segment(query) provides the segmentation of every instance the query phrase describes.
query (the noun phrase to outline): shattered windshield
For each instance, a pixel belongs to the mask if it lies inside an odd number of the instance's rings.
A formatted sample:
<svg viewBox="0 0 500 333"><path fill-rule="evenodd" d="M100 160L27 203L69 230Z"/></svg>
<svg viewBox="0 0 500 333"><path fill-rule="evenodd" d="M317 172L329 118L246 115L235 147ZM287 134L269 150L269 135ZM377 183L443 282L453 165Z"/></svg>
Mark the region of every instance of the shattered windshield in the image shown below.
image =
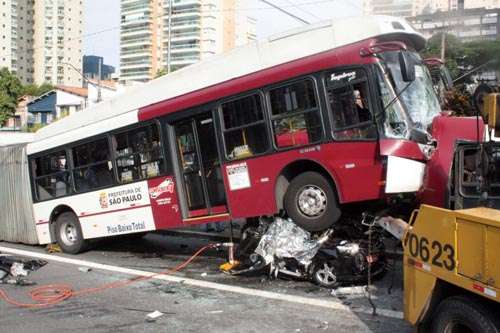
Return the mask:
<svg viewBox="0 0 500 333"><path fill-rule="evenodd" d="M382 66L377 69L377 80L379 85L382 103L385 109L384 132L387 137L392 138L407 138L409 135L409 122L400 101L394 98L397 96L392 86L389 82L388 75Z"/></svg>
<svg viewBox="0 0 500 333"><path fill-rule="evenodd" d="M427 69L421 61L417 53L412 54L415 60L415 81L409 82L404 82L401 73L401 69L398 56L399 51L391 51L381 54L390 73L390 78L396 94L401 94L399 100L409 116L414 127L427 131L433 120L441 111L439 101L434 90L431 78Z"/></svg>

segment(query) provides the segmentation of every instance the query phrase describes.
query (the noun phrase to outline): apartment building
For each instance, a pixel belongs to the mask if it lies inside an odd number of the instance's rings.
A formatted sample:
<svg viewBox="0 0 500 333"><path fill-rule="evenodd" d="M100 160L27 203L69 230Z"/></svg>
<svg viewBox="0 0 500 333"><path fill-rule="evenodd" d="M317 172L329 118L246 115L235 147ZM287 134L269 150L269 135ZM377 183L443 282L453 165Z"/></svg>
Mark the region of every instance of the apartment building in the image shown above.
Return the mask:
<svg viewBox="0 0 500 333"><path fill-rule="evenodd" d="M489 9L500 8L500 0L363 0L363 11L365 15L391 15L403 17L409 17L423 14L427 15L439 12L462 9L467 9L482 8Z"/></svg>
<svg viewBox="0 0 500 333"><path fill-rule="evenodd" d="M17 0L3 0L0 3L0 23L1 27L0 32L0 68L6 67L11 71L17 74L18 66L18 60L17 56L18 52L18 18Z"/></svg>
<svg viewBox="0 0 500 333"><path fill-rule="evenodd" d="M83 32L83 0L1 0L0 5L0 23L2 27L0 34L0 66L8 68L18 76L23 83L33 83L40 84L47 82L55 85L60 84L74 86L81 86L82 79L79 73L68 64L81 71L82 65L82 41L81 36Z"/></svg>
<svg viewBox="0 0 500 333"><path fill-rule="evenodd" d="M157 72L163 69L173 71L197 62L211 55L227 51L235 47L256 39L255 20L244 15L240 11L242 0L121 0L121 30L120 81L139 81L144 82L154 78Z"/></svg>
<svg viewBox="0 0 500 333"><path fill-rule="evenodd" d="M485 40L491 40L500 39L500 8L493 9L476 8L472 9L456 10L448 12L437 12L433 14L425 14L407 18L417 30L422 33L425 37L429 38L433 35L442 32L443 30L456 36L462 41Z"/></svg>

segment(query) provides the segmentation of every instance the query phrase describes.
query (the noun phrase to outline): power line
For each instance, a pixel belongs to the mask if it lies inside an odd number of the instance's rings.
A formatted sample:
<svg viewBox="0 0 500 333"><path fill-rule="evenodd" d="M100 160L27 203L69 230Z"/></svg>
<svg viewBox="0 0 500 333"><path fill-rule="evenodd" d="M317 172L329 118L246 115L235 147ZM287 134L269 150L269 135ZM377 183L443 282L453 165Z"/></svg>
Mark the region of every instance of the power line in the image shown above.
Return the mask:
<svg viewBox="0 0 500 333"><path fill-rule="evenodd" d="M294 4L293 2L289 0L285 0L285 1L293 6L299 10L319 20L321 20L323 19L319 17L310 11L307 10L298 5Z"/></svg>
<svg viewBox="0 0 500 333"><path fill-rule="evenodd" d="M310 25L311 23L295 15L288 11L287 11L281 7L278 6L266 0L259 0L262 2L274 8L291 17L305 24ZM295 5L291 6L294 7L295 7Z"/></svg>
<svg viewBox="0 0 500 333"><path fill-rule="evenodd" d="M321 0L309 1L301 3L290 5L286 5L279 7L271 3L266 0L259 0L269 5L271 7L238 8L218 9L214 9L204 10L205 13L224 12L232 12L255 11L272 10L277 9L285 13L306 24L310 24L309 22L284 10L284 8L296 8L299 6L303 6L319 4L328 3L333 0ZM85 34L76 35L72 37L68 37L64 42L70 42L76 40L82 40L99 35L121 29L121 25L119 25ZM152 19L157 19L168 16L168 12L160 15L153 16ZM41 45L41 46L29 49L32 51L45 48L45 45ZM184 12L181 10L174 13L176 14ZM7 54L3 54L3 56L7 56Z"/></svg>

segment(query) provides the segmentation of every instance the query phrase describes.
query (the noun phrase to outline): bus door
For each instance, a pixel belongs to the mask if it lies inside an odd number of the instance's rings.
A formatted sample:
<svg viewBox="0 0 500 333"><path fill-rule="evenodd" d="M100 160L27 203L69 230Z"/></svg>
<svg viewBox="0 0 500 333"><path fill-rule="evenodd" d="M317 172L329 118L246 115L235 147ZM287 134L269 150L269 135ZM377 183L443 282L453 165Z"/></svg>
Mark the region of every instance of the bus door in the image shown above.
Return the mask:
<svg viewBox="0 0 500 333"><path fill-rule="evenodd" d="M227 213L226 198L219 156L217 148L213 116L211 112L207 112L190 119L181 121L173 125L174 129L177 148L177 157L179 168L180 178L183 183L185 201L187 204L187 216L184 218L189 218L221 214Z"/></svg>

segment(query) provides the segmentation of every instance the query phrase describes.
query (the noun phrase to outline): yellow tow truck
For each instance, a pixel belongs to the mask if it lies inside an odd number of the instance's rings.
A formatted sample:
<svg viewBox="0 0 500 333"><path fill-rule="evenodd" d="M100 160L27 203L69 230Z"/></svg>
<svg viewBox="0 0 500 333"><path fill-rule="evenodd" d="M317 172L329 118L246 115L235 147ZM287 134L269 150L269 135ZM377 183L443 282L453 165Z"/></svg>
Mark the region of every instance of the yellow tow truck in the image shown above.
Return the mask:
<svg viewBox="0 0 500 333"><path fill-rule="evenodd" d="M460 210L451 210L422 205L410 221L410 227L403 238L404 250L404 315L406 320L418 327L421 332L478 332L500 332L500 210L482 207Z"/></svg>
<svg viewBox="0 0 500 333"><path fill-rule="evenodd" d="M455 152L453 169L449 185L450 209L446 209L423 205L413 213L408 224L402 220L384 217L377 222L394 235L402 240L404 252L403 260L404 280L404 318L421 332L450 333L459 332L488 333L493 332L500 333L500 142L492 140L485 142L469 142L457 143ZM500 94L492 94L485 98L489 128L500 132Z"/></svg>

